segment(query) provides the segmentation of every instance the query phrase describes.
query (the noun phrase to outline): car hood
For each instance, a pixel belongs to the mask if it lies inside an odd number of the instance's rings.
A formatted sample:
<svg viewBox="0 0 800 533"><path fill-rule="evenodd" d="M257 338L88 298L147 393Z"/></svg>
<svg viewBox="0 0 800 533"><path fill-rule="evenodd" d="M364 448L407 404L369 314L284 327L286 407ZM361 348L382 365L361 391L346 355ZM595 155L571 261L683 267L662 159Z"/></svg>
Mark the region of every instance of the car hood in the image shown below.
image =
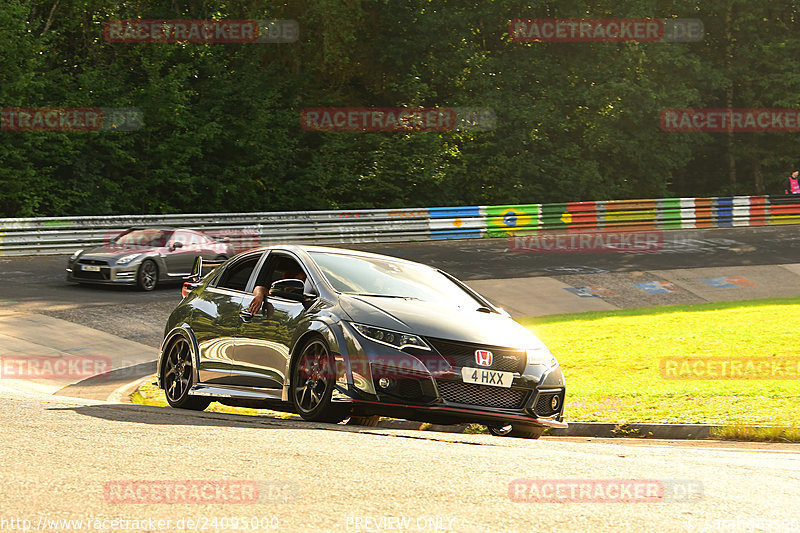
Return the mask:
<svg viewBox="0 0 800 533"><path fill-rule="evenodd" d="M503 347L532 349L545 347L541 340L523 326L503 315L470 310L465 310L452 306L412 299L346 295L342 294L339 299L342 308L354 322L430 337Z"/></svg>
<svg viewBox="0 0 800 533"><path fill-rule="evenodd" d="M132 254L143 254L152 255L158 253L158 248L154 248L150 247L146 248L114 248L110 246L104 245L84 251L80 256L81 259L103 260L111 262L115 261L120 258Z"/></svg>

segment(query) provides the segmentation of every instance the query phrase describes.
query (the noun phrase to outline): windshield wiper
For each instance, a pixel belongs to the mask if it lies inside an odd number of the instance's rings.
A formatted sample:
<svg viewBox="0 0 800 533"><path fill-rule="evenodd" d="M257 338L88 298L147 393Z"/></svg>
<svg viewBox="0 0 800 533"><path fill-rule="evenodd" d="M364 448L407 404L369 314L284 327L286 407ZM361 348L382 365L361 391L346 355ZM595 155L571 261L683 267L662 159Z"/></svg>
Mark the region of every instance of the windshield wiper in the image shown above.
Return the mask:
<svg viewBox="0 0 800 533"><path fill-rule="evenodd" d="M360 293L349 293L350 295L357 296L376 297L391 298L414 299L419 300L419 298L409 296L393 295L378 294Z"/></svg>

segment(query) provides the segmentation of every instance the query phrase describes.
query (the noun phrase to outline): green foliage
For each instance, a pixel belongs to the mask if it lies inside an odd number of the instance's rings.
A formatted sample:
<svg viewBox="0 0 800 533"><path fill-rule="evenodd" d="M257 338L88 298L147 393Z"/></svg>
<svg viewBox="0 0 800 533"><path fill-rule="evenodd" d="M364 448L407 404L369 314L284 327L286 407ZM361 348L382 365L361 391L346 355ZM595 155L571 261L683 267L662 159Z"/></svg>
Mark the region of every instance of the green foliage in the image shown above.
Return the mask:
<svg viewBox="0 0 800 533"><path fill-rule="evenodd" d="M792 133L666 133L659 127L659 113L664 108L799 107L800 75L791 68L800 51L800 41L795 36L800 5L790 0L763 3L735 0L692 2L637 0L482 1L422 0L331 0L200 2L81 0L5 0L0 11L0 107L137 107L144 113L144 128L127 132L0 132L0 217L143 213L248 211L524 203L704 195L780 193L787 170L799 164L800 140ZM522 43L510 41L507 24L515 18L699 18L705 23L705 39L695 43ZM127 19L293 19L299 23L300 40L281 44L125 44L105 42L102 29L106 20ZM312 132L300 128L300 111L306 107L466 107L494 109L498 122L492 131L397 132Z"/></svg>

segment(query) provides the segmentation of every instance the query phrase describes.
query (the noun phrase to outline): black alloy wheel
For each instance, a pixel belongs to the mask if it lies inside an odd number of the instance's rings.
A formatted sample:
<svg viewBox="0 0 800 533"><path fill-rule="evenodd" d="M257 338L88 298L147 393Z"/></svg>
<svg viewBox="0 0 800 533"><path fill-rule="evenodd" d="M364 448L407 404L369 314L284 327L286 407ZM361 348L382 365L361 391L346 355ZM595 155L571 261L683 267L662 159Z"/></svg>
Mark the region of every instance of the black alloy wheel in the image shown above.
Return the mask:
<svg viewBox="0 0 800 533"><path fill-rule="evenodd" d="M307 342L294 360L291 375L292 401L297 412L304 420L337 423L346 418L346 413L332 404L331 399L335 383L334 360L326 343L321 337L315 337Z"/></svg>
<svg viewBox="0 0 800 533"><path fill-rule="evenodd" d="M189 342L182 336L178 336L171 344L165 361L162 381L168 403L171 407L203 411L211 403L211 399L206 397L190 396L189 392L193 383L192 352Z"/></svg>
<svg viewBox="0 0 800 533"><path fill-rule="evenodd" d="M151 291L156 288L158 281L158 267L152 259L146 259L141 264L137 272L137 285L139 289L146 291Z"/></svg>

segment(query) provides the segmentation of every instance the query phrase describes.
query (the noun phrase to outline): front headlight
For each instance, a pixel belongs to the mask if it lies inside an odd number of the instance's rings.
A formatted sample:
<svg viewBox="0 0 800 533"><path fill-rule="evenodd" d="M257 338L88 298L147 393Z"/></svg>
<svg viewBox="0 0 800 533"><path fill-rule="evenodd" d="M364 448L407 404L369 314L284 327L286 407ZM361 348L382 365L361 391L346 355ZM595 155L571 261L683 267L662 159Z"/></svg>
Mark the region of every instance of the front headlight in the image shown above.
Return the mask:
<svg viewBox="0 0 800 533"><path fill-rule="evenodd" d="M129 263L141 255L141 254L137 253L135 254L130 254L122 257L116 261L116 264L121 265L125 265Z"/></svg>
<svg viewBox="0 0 800 533"><path fill-rule="evenodd" d="M408 346L427 350L431 350L424 341L419 337L415 335L364 325L355 323L351 323L354 328L363 336L374 341L401 349Z"/></svg>
<svg viewBox="0 0 800 533"><path fill-rule="evenodd" d="M72 261L76 260L82 253L85 250L81 249L77 249L70 257L69 260Z"/></svg>
<svg viewBox="0 0 800 533"><path fill-rule="evenodd" d="M557 366L558 362L554 355L546 348L526 349L527 360L527 364L532 365L543 365L549 368Z"/></svg>

